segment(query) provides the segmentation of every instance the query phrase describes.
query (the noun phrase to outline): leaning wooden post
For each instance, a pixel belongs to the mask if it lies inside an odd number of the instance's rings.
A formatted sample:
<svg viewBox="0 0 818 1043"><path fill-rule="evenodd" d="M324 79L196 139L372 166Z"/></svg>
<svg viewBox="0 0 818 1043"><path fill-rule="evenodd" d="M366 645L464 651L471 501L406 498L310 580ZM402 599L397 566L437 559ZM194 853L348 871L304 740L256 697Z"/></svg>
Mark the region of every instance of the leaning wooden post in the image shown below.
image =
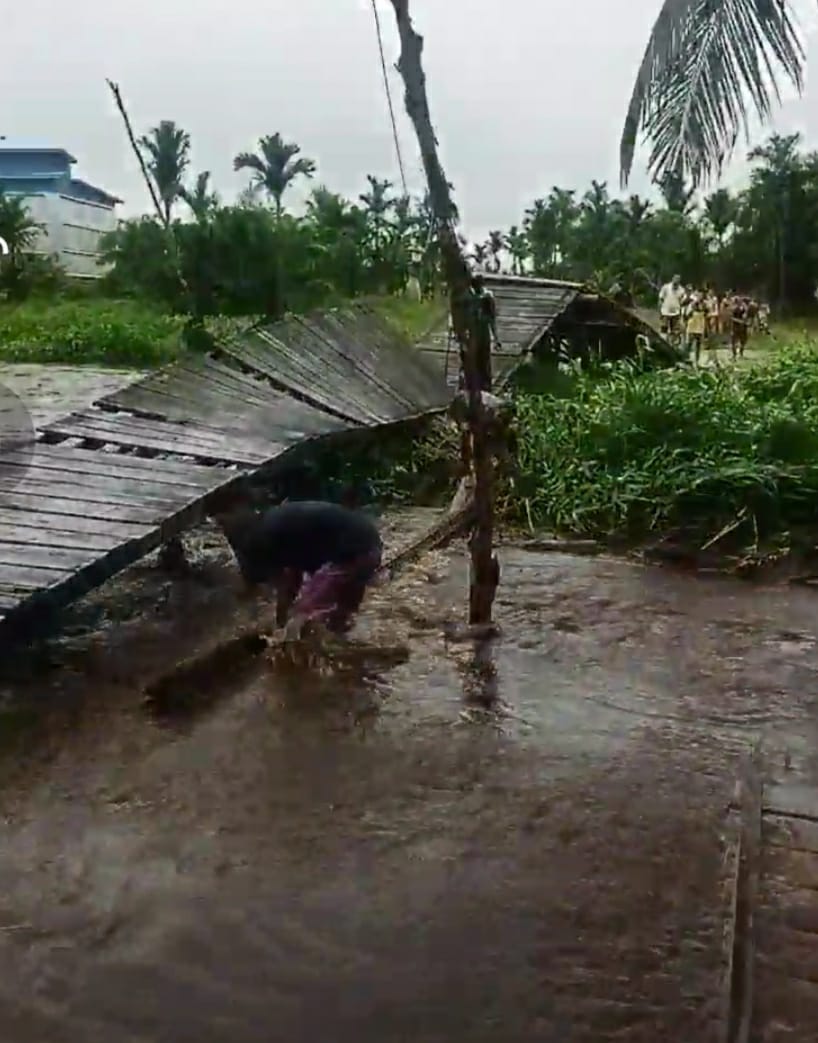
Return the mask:
<svg viewBox="0 0 818 1043"><path fill-rule="evenodd" d="M437 153L437 141L430 117L422 59L423 39L415 31L410 17L408 0L391 0L395 13L401 44L401 53L398 68L405 85L405 106L416 133L429 190L449 295L452 324L459 346L469 408L468 422L471 432L471 467L474 477L474 506L475 522L470 542L471 568L469 623L475 625L491 624L494 597L499 578L499 566L493 551L494 501L493 460L481 392L487 390L481 377L481 365L486 363L485 351L491 348L471 287L471 273L461 250L455 229L454 210L449 187Z"/></svg>

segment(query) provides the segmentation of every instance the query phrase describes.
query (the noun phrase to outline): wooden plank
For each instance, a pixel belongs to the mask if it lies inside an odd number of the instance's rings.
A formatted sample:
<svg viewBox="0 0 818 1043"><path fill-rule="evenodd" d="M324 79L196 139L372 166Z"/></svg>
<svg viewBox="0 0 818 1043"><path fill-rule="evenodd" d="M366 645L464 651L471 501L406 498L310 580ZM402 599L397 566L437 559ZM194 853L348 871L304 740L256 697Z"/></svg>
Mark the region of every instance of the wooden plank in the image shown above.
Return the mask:
<svg viewBox="0 0 818 1043"><path fill-rule="evenodd" d="M235 405L249 404L264 407L281 395L267 383L249 379L244 375L236 372L208 357L204 357L197 363L181 363L168 370L161 371L150 378L134 386L177 393L187 387L197 388L208 387L223 397L233 400ZM128 397L123 393L131 388L119 390L111 399L119 401Z"/></svg>
<svg viewBox="0 0 818 1043"><path fill-rule="evenodd" d="M357 398L351 390L358 375L354 366L334 349L321 334L312 329L301 317L289 316L276 325L276 336L280 343L286 345L305 364L310 364L315 371L317 378L330 388L333 396L342 390L355 401Z"/></svg>
<svg viewBox="0 0 818 1043"><path fill-rule="evenodd" d="M719 978L718 1031L717 1036L719 1043L728 1043L729 1039L736 971L736 936L738 928L738 903L739 899L742 825L740 812L730 810L727 815L725 845L723 856L721 884L725 913L721 958L721 972ZM736 806L740 805L741 787L736 784Z"/></svg>
<svg viewBox="0 0 818 1043"><path fill-rule="evenodd" d="M239 454L246 455L247 446L257 445L258 456L263 459L280 454L292 443L292 438L282 438L281 433L275 431L268 417L265 422L259 422L256 431L243 430L232 423L225 423L224 429L216 436L202 437L198 434L206 417L223 414L225 408L223 402L219 402L209 409L202 408L201 415L197 420L190 416L191 411L180 412L170 418L183 421L172 425L180 434L173 434L172 452L179 454L192 453L204 459L216 459L225 455L225 451L235 456L237 445ZM148 444L155 439L144 430L136 430L131 422L138 418L120 413L103 414L93 418L94 432L90 437L100 440L108 438L111 431L121 435L126 444ZM166 434L160 434L160 444L169 444ZM142 422L159 426L159 421L138 419ZM154 400L151 404L151 412L159 405ZM163 404L162 409L169 411L169 407ZM295 436L300 438L300 433L296 431ZM83 418L83 423L88 422L88 418Z"/></svg>
<svg viewBox="0 0 818 1043"><path fill-rule="evenodd" d="M10 566L35 567L59 573L72 572L100 558L113 547L107 547L102 552L93 548L61 548L15 543L0 540L0 566Z"/></svg>
<svg viewBox="0 0 818 1043"><path fill-rule="evenodd" d="M180 485L190 485L207 489L211 486L214 475L231 475L226 468L215 465L203 465L185 461L171 460L155 457L147 458L123 452L110 452L56 444L38 443L33 454L22 452L3 453L2 461L29 463L35 458L40 466L53 466L57 469L80 471L102 468L97 473L120 474L124 477L148 475L159 481Z"/></svg>
<svg viewBox="0 0 818 1043"><path fill-rule="evenodd" d="M292 315L282 325L281 339L294 346L300 355L309 357L317 370L316 381L328 388L334 399L343 392L345 399L373 413L378 422L393 419L394 407L392 399L367 380L361 370L347 354L339 350L330 337L315 325L316 315L306 319Z"/></svg>
<svg viewBox="0 0 818 1043"><path fill-rule="evenodd" d="M246 339L240 344L225 345L225 349L241 362L254 368L276 382L300 395L317 408L323 409L361 423L379 422L379 415L349 396L346 392L341 377L332 373L321 361L308 351L296 352L291 345L284 343L273 333L273 329L260 329L255 332L253 343Z"/></svg>
<svg viewBox="0 0 818 1043"><path fill-rule="evenodd" d="M412 411L411 407L399 394L380 378L361 351L356 352L346 340L345 335L329 315L300 317L298 321L304 329L323 342L326 351L338 359L337 367L349 384L366 402L371 404L384 418L393 419Z"/></svg>
<svg viewBox="0 0 818 1043"><path fill-rule="evenodd" d="M139 496L164 502L174 502L206 494L216 483L212 483L209 487L193 486L170 483L155 482L147 470L138 475L110 476L97 473L89 467L86 471L59 472L47 467L41 467L36 459L27 467L4 471L0 465L0 482L13 483L15 487L25 483L53 485L65 484L78 489L108 490L113 493Z"/></svg>
<svg viewBox="0 0 818 1043"><path fill-rule="evenodd" d="M27 566L0 564L0 586L7 590L32 592L45 589L62 579L68 579L72 574L74 570L68 569L57 571L51 569Z"/></svg>
<svg viewBox="0 0 818 1043"><path fill-rule="evenodd" d="M393 374L398 374L399 386L407 395L416 410L444 404L449 398L448 390L438 371L406 338L396 333L377 313L364 306L338 310L337 319L351 334L353 330L363 343L370 345L375 354L376 364L391 381Z"/></svg>
<svg viewBox="0 0 818 1043"><path fill-rule="evenodd" d="M100 477L126 479L132 481L146 480L153 485L164 485L174 489L188 489L203 495L222 484L235 478L235 474L223 468L214 467L206 468L193 464L178 466L168 473L165 466L166 461L159 459L148 460L100 451L76 449L65 451L59 456L39 451L26 460L25 454L14 455L4 454L0 459L0 468L7 477L13 477L16 472L24 472L31 468L39 474L52 474L55 481L72 481L74 475L92 475ZM189 473L185 472L184 467L189 468Z"/></svg>
<svg viewBox="0 0 818 1043"><path fill-rule="evenodd" d="M196 389L208 389L243 406L248 403L257 410L286 412L298 417L298 423L319 424L327 419L328 414L294 398L280 389L273 386L268 379L256 375L252 377L215 359L206 358L206 367L197 378L183 371L178 372L178 379L168 386L177 394L183 394L190 381Z"/></svg>
<svg viewBox="0 0 818 1043"><path fill-rule="evenodd" d="M13 627L31 614L35 615L42 605L54 611L93 589L115 573L157 547L163 540L175 535L202 512L203 497L170 515L166 513L145 531L144 535L118 544L109 551L75 571L58 574L52 571L51 577L58 576L54 581L44 580L44 569L37 566L16 566L0 567L0 592L24 598L5 611L4 627ZM110 506L100 504L96 513L109 513ZM16 629L5 629L2 633L13 637Z"/></svg>
<svg viewBox="0 0 818 1043"><path fill-rule="evenodd" d="M818 821L818 788L811 786L799 784L787 784L785 785L771 785L765 789L764 798L764 813L813 819Z"/></svg>
<svg viewBox="0 0 818 1043"><path fill-rule="evenodd" d="M0 500L3 509L13 508L19 511L31 511L38 514L67 515L87 518L108 519L118 522L130 522L143 523L155 528L166 516L166 512L158 508L117 504L89 503L78 500L57 499L46 495L32 494L24 494L15 491L3 494Z"/></svg>
<svg viewBox="0 0 818 1043"><path fill-rule="evenodd" d="M138 417L128 413L114 413L90 409L85 411L74 413L69 417L48 426L47 430L59 430L64 423L81 423L104 432L132 435L135 440L145 436L154 439L158 438L170 446L176 446L181 443L194 444L207 451L218 450L225 440L225 432L218 428L209 428L199 423L172 422ZM262 450L267 447L259 446Z"/></svg>
<svg viewBox="0 0 818 1043"><path fill-rule="evenodd" d="M761 856L762 820L762 779L759 749L755 747L743 767L741 783L741 812L742 822L740 874L739 879L741 894L740 911L741 915L740 932L741 945L740 960L737 959L733 1011L735 1017L735 1031L732 1037L734 1043L749 1043L755 1002L754 968L756 957L757 926L755 919L757 904Z"/></svg>
<svg viewBox="0 0 818 1043"><path fill-rule="evenodd" d="M181 405L193 412L199 412L206 403L218 402L228 415L234 416L239 412L270 408L274 404L272 400L260 400L248 395L243 400L234 394L227 393L214 382L208 381L200 375L183 372L173 372L161 381L157 380L136 384L109 399L108 404L124 411L135 409L146 410L141 401L171 402L178 409Z"/></svg>
<svg viewBox="0 0 818 1043"><path fill-rule="evenodd" d="M109 550L132 537L124 536L111 532L104 534L92 532L77 532L70 529L50 528L39 528L32 526L9 526L0 521L0 531L4 542L25 545L40 545L58 548L69 548L80 549L89 548L101 553ZM24 512L20 512L25 517L29 516Z"/></svg>
<svg viewBox="0 0 818 1043"><path fill-rule="evenodd" d="M257 373L251 375L239 369L233 364L207 356L205 375L208 380L213 380L230 387L235 387L237 394L243 397L256 393L263 396L265 402L271 397L279 398L286 397L294 404L305 410L309 410L323 417L328 416L326 411L307 404L291 397L279 388L274 387L267 378Z"/></svg>
<svg viewBox="0 0 818 1043"><path fill-rule="evenodd" d="M764 817L764 840L766 845L794 850L818 853L818 822L806 819L794 818L770 814Z"/></svg>
<svg viewBox="0 0 818 1043"><path fill-rule="evenodd" d="M7 496L0 503L0 523L4 537L8 531L14 531L19 527L33 530L34 532L61 531L78 535L111 536L123 541L143 536L155 526L155 522L129 522L82 515L73 515L30 510L26 508L19 509L9 508Z"/></svg>
<svg viewBox="0 0 818 1043"><path fill-rule="evenodd" d="M226 417L220 428L223 436L240 438L253 437L267 446L274 456L277 444L279 452L301 438L327 433L343 424L312 409L308 417L293 407L294 400L282 397L280 403L270 403L263 409L248 406L238 407L219 394L205 390L194 400L178 392L136 388L123 403L127 408L162 416L169 422L207 424L215 416Z"/></svg>
<svg viewBox="0 0 818 1043"><path fill-rule="evenodd" d="M364 323L361 318L347 315L347 322L336 311L313 316L309 316L301 320L312 328L320 331L332 348L352 363L354 367L386 397L395 403L402 412L413 413L416 407L411 398L407 396L382 372L383 364L389 353L389 336L381 330L381 342L377 348L371 339L367 337ZM411 349L407 344L401 371L402 383L405 383L410 367L406 365Z"/></svg>
<svg viewBox="0 0 818 1043"><path fill-rule="evenodd" d="M414 413L446 403L449 397L447 389L439 374L408 340L397 334L374 312L356 309L344 309L337 313L338 322L347 330L349 335L360 340L362 344L369 345L374 356L374 362L381 377L401 392L411 404Z"/></svg>
<svg viewBox="0 0 818 1043"><path fill-rule="evenodd" d="M153 434L148 431L135 429L131 426L75 417L71 417L50 426L47 430L68 437L77 437L105 443L144 447L162 452L202 459L228 460L234 463L252 466L262 464L276 453L236 444L234 440L223 439L222 444L218 445L209 442L203 445L193 434L169 436L161 432Z"/></svg>
<svg viewBox="0 0 818 1043"><path fill-rule="evenodd" d="M6 492L13 492L18 495L40 495L92 504L146 505L170 512L181 508L201 495L197 490L181 490L174 495L174 487L164 486L152 487L146 483L122 483L118 480L77 475L75 482L56 482L51 477L40 480L30 472L19 481L0 477L0 503L4 500Z"/></svg>

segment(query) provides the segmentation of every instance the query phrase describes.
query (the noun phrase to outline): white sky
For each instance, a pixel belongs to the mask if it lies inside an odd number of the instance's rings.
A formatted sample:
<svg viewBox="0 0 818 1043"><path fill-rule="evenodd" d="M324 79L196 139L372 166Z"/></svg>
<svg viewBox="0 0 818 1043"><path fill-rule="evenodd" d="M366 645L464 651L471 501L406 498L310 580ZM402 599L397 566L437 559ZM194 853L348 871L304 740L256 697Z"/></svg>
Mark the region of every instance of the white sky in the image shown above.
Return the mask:
<svg viewBox="0 0 818 1043"><path fill-rule="evenodd" d="M363 189L366 172L398 180L369 0L144 0L140 6L123 0L86 0L67 6L51 0L30 0L5 18L0 43L0 134L54 142L78 156L77 174L126 199L125 214L147 210L147 196L105 83L106 75L119 82L138 133L169 117L191 132L194 171L210 169L217 188L229 199L247 182L231 170L234 153L254 148L259 135L280 131L319 163L319 180L351 197ZM594 177L618 186L618 140L632 80L661 0L501 0L412 0L415 24L426 39L425 60L432 114L441 144L443 160L471 237L517 222L530 201L556 184L583 190ZM818 147L818 98L809 80L804 98L787 102L775 125L784 131L802 130L809 145ZM400 77L391 72L411 188L422 185L415 140L403 112ZM390 62L397 58L397 39L391 5L379 0ZM649 185L638 163L631 189L644 192ZM818 69L818 42L809 31L809 62ZM733 184L744 174L740 163L727 174Z"/></svg>

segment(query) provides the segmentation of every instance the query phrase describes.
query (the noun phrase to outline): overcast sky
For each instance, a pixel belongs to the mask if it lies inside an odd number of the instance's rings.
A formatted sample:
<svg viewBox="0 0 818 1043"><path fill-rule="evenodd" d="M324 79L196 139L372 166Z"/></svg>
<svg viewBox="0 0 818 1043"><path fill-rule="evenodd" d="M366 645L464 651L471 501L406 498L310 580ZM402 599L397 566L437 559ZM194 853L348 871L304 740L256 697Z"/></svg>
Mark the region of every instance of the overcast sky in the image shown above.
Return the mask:
<svg viewBox="0 0 818 1043"><path fill-rule="evenodd" d="M319 180L346 194L357 195L368 172L397 180L397 170L369 0L145 0L139 5L119 0L85 0L69 5L50 0L28 0L5 19L0 44L0 133L64 146L78 158L77 174L126 199L125 213L147 210L147 196L104 81L106 76L120 82L135 127L141 132L167 117L190 131L194 171L210 169L217 187L230 199L247 181L232 171L232 156L253 146L260 135L279 131L319 162ZM661 0L436 0L412 0L416 28L426 37L425 57L431 108L448 177L454 182L467 230L472 237L519 220L524 207L555 184L584 189L592 177L617 185L618 139L633 77ZM776 124L783 130L802 130L809 144L818 147L818 98L809 80L805 98L788 102ZM415 140L403 112L399 78L391 71L411 189L422 184ZM397 59L397 41L391 5L379 0L390 63ZM811 67L818 70L818 46L811 30L808 39ZM631 186L643 192L648 184L639 164ZM735 166L728 180L740 179L743 171Z"/></svg>

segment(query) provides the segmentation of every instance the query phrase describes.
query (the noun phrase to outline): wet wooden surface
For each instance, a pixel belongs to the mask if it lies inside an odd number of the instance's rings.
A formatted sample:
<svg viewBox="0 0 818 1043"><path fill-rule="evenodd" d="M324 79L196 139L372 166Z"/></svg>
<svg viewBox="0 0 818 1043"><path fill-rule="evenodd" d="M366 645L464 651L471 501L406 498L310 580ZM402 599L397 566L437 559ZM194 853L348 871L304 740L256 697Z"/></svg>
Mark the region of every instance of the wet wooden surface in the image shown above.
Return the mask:
<svg viewBox="0 0 818 1043"><path fill-rule="evenodd" d="M433 365L367 308L349 308L302 318L293 317L235 339L210 356L190 356L44 426L32 451L19 450L0 457L0 624L35 618L39 609L61 607L205 516L207 496L241 475L272 462L299 443L362 427L391 423L444 407L450 391Z"/></svg>
<svg viewBox="0 0 818 1043"><path fill-rule="evenodd" d="M818 1038L818 788L804 780L797 782L767 786L764 792L760 894L756 915L755 940L756 944L753 1037L768 1043L811 1043Z"/></svg>
<svg viewBox="0 0 818 1043"><path fill-rule="evenodd" d="M575 300L581 289L581 285L554 280L485 275L485 284L495 297L498 336L501 346L491 352L494 379L501 379L509 374ZM450 387L456 387L459 373L459 359L456 339L448 337L448 324L444 323L421 340L419 347L445 375Z"/></svg>

